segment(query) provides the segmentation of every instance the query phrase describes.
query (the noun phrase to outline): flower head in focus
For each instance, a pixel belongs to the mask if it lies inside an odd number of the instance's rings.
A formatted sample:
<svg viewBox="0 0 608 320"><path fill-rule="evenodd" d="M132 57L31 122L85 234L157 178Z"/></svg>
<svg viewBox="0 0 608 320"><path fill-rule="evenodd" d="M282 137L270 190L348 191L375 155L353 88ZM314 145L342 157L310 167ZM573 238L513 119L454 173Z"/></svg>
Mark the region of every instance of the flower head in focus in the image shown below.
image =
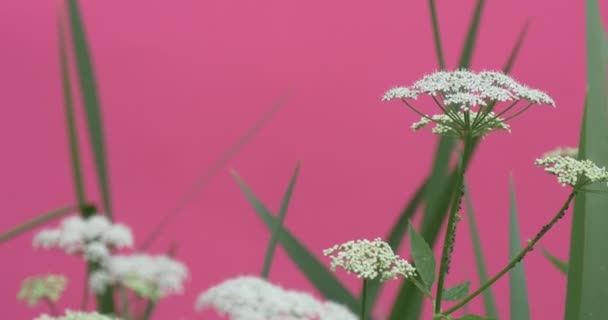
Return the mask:
<svg viewBox="0 0 608 320"><path fill-rule="evenodd" d="M590 160L578 160L569 156L548 156L541 159L537 159L535 163L538 166L544 167L545 171L556 176L558 180L558 182L564 186L568 185L576 189L580 189L590 184L598 182L608 184L608 172L605 167L600 167Z"/></svg>
<svg viewBox="0 0 608 320"><path fill-rule="evenodd" d="M210 288L199 295L195 306L197 310L211 307L222 315L227 315L233 320L357 320L356 316L345 307L329 301L321 302L308 293L284 289L261 278L250 276L243 276L230 279Z"/></svg>
<svg viewBox="0 0 608 320"><path fill-rule="evenodd" d="M21 283L21 288L18 294L18 299L20 300L27 301L29 306L36 306L40 300L49 300L52 302L58 301L66 287L67 280L64 276L58 275L47 275L43 276L28 277Z"/></svg>
<svg viewBox="0 0 608 320"><path fill-rule="evenodd" d="M66 310L65 315L56 317L54 317L47 315L41 315L33 320L117 320L119 319L100 314L96 312L86 312L74 311Z"/></svg>
<svg viewBox="0 0 608 320"><path fill-rule="evenodd" d="M436 124L432 131L433 133L463 138L467 135L474 137L482 136L496 129L504 129L508 131L509 127L505 122L519 115L535 104L544 104L555 106L554 101L545 93L539 90L529 88L503 73L494 71L485 71L477 73L466 70L440 71L425 76L408 87L396 87L386 92L382 100L400 99L410 108L422 117L421 121L413 125L414 130L432 122ZM442 113L430 115L415 108L411 100L416 100L421 95L429 95L435 104ZM496 108L499 103L510 103L499 112ZM523 101L528 102L522 107L517 105Z"/></svg>
<svg viewBox="0 0 608 320"><path fill-rule="evenodd" d="M122 224L113 224L104 216L98 214L85 219L79 216L75 216L69 217L63 220L58 228L41 230L35 236L33 242L34 247L53 248L58 248L63 250L69 254L80 254L90 261L99 262L106 258L110 253L110 249L132 247L133 243L133 237L129 228Z"/></svg>
<svg viewBox="0 0 608 320"><path fill-rule="evenodd" d="M163 255L155 256L144 254L135 254L131 255L117 255L108 257L102 264L100 270L91 274L89 281L90 286L92 290L98 293L103 293L108 286L118 284L130 289L140 296L153 300L157 300L167 295L181 293L183 290L183 283L188 276L188 270L184 264L170 257Z"/></svg>
<svg viewBox="0 0 608 320"><path fill-rule="evenodd" d="M388 244L377 237L373 242L366 239L346 242L323 251L323 255L331 257L331 270L335 271L337 267L343 268L349 273L355 273L357 277L370 280L378 278L382 281L398 278L400 276L407 279L415 274L415 268L405 260L396 255Z"/></svg>

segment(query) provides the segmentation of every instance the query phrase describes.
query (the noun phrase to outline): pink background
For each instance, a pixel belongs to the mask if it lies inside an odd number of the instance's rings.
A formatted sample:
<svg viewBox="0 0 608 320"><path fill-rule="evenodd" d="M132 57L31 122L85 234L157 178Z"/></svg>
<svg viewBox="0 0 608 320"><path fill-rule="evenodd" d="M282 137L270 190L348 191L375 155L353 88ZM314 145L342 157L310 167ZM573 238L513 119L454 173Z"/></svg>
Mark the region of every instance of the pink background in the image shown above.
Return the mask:
<svg viewBox="0 0 608 320"><path fill-rule="evenodd" d="M160 254L176 242L177 256L188 264L191 274L184 296L173 296L159 303L157 319L203 319L213 313L196 314L192 307L198 293L213 284L234 275L259 273L269 235L227 171L234 167L271 209L275 211L297 160L302 160L302 170L286 223L314 252L349 239L385 235L405 202L429 170L436 138L427 132L413 133L408 127L417 117L397 103L380 103L383 92L396 84L406 84L437 68L426 1L222 1L81 1L96 67L106 127L116 220L130 224L140 241L212 163L287 91L294 92L284 109L219 173L171 224L151 251ZM567 191L531 163L546 150L577 144L585 84L584 5L579 1L488 1L473 65L475 69L500 69L526 19L531 19L529 34L513 72L517 78L552 95L559 108L539 107L512 121L513 133L488 136L475 158L469 179L489 268L492 275L508 261L508 174L515 177L524 240L533 236L561 204ZM0 231L40 213L74 203L58 68L56 16L57 1L7 0L0 1L0 134L1 140ZM66 272L73 279L60 306L76 308L81 292L82 262L58 252L33 251L30 233L0 247L3 318L29 319L44 308L29 309L14 299L22 278L45 272ZM535 250L525 262L533 319L561 319L566 279ZM439 13L448 66L456 66L474 0L439 1ZM461 222L450 284L470 278L477 284L467 224ZM308 290L312 287L280 250L270 278L290 288ZM561 257L567 257L570 220L568 216L540 244ZM500 314L508 315L508 281L506 277L495 286ZM395 283L383 293L380 315L391 305ZM87 152L88 193L95 195L94 172ZM357 280L339 273L352 290L359 288ZM472 312L481 310L480 298L472 306Z"/></svg>

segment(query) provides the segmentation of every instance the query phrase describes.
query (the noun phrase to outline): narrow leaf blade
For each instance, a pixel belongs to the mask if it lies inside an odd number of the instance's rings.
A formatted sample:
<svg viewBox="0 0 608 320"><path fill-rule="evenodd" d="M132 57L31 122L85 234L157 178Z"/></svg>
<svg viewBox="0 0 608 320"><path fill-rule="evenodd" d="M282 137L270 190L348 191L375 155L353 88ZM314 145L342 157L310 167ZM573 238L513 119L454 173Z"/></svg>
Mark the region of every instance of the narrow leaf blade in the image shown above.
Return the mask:
<svg viewBox="0 0 608 320"><path fill-rule="evenodd" d="M0 244L8 241L18 236L39 226L58 218L68 214L76 212L79 208L76 206L70 206L51 211L47 213L42 214L28 221L0 234Z"/></svg>
<svg viewBox="0 0 608 320"><path fill-rule="evenodd" d="M555 267L566 276L568 275L568 271L569 267L567 262L558 258L546 250L541 248L541 252L546 259Z"/></svg>
<svg viewBox="0 0 608 320"><path fill-rule="evenodd" d="M523 260L519 263L509 272L510 288L510 306L511 318L514 319L529 320L530 318L529 302L525 274L524 265L525 261ZM516 196L514 186L513 177L511 177L510 184L510 207L509 242L509 256L511 260L520 253L522 246L520 238L520 233L517 215L517 209Z"/></svg>
<svg viewBox="0 0 608 320"><path fill-rule="evenodd" d="M409 224L408 231L410 244L410 248L416 267L416 271L420 276L422 280L427 287L427 290L431 288L435 280L436 264L436 260L433 251L420 234L418 234L411 224Z"/></svg>

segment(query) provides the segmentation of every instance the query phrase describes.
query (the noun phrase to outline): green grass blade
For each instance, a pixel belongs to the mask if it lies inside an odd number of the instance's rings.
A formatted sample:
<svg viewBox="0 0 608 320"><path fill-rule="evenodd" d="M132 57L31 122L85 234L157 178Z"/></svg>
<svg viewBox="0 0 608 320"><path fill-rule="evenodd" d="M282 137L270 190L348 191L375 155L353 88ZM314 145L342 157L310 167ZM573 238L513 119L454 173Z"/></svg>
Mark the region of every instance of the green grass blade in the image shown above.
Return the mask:
<svg viewBox="0 0 608 320"><path fill-rule="evenodd" d="M510 309L511 319L526 320L530 320L529 302L524 267L525 259L515 266L509 273L510 289ZM513 178L511 175L510 184L510 213L509 236L509 256L511 260L520 253L522 246L520 236L519 224L517 216L517 207L515 190Z"/></svg>
<svg viewBox="0 0 608 320"><path fill-rule="evenodd" d="M278 99L274 104L270 110L265 113L233 144L212 164L210 168L203 173L186 193L182 197L175 207L166 213L160 221L155 227L144 239L139 247L139 250L146 250L162 233L165 229L186 207L209 181L220 172L231 159L250 142L275 115L280 110L285 106L289 95L287 94Z"/></svg>
<svg viewBox="0 0 608 320"><path fill-rule="evenodd" d="M97 176L103 204L104 210L108 218L112 219L112 212L107 161L102 117L98 95L94 71L84 27L78 3L78 0L68 0L68 14L71 27L72 43L74 51L81 93L83 101L90 141L93 151Z"/></svg>
<svg viewBox="0 0 608 320"><path fill-rule="evenodd" d="M467 220L470 230L478 275L479 279L479 283L486 283L488 280L488 275L487 268L481 245L481 241L475 217L474 209L472 203L470 192L465 185L465 196L464 194L465 201ZM489 317L497 318L498 316L496 301L490 287L482 293L485 314Z"/></svg>
<svg viewBox="0 0 608 320"><path fill-rule="evenodd" d="M60 15L58 18L59 42L59 50L61 74L63 91L67 131L72 169L74 186L77 202L79 206L83 206L85 202L85 190L80 161L80 153L78 143L76 124L72 97L70 77L66 50L65 33L65 27Z"/></svg>
<svg viewBox="0 0 608 320"><path fill-rule="evenodd" d="M524 25L517 38L515 45L514 45L508 58L502 69L503 72L507 74L511 72L517 57L519 54L523 45L525 39L526 39L530 23L530 19Z"/></svg>
<svg viewBox="0 0 608 320"><path fill-rule="evenodd" d="M568 275L568 271L569 267L567 262L560 259L546 250L541 248L541 252L546 259L555 267L566 276Z"/></svg>
<svg viewBox="0 0 608 320"><path fill-rule="evenodd" d="M72 206L70 207L66 207L51 211L38 216L24 223L10 229L10 230L0 233L0 244L8 241L34 228L70 213L74 213L78 210L78 206Z"/></svg>
<svg viewBox="0 0 608 320"><path fill-rule="evenodd" d="M343 304L350 308L356 314L359 309L359 302L317 258L286 228L282 228L278 234L279 241L290 258L300 270L322 295L329 299ZM277 225L277 220L263 204L254 194L244 181L240 178L236 172L232 173L240 188L250 203L254 208L256 213L265 224L270 231Z"/></svg>
<svg viewBox="0 0 608 320"><path fill-rule="evenodd" d="M272 228L271 236L266 252L263 266L261 276L264 278L268 278L269 273L280 234L283 227L284 220L286 215L290 200L296 183L300 168L300 163L298 163L291 178L290 182L286 191L284 195L274 228Z"/></svg>
<svg viewBox="0 0 608 320"><path fill-rule="evenodd" d="M432 174L425 182L427 189L427 195L440 194L432 200L434 201L426 202L436 206L434 210L426 209L423 217L421 234L430 245L434 245L442 223L445 218L456 180L453 172L448 176L444 175L441 179L437 170L441 170L443 165L447 168L449 157L453 149L454 145L450 138L442 137L435 155ZM421 311L423 298L414 285L405 281L399 290L394 302L390 315L390 320L418 320ZM523 30L520 34L516 43L512 49L503 69L504 73L509 73L520 51L523 42L526 36L527 28L527 23ZM437 192L436 188L442 188L441 192ZM437 175L435 181L431 181L434 179L433 175Z"/></svg>
<svg viewBox="0 0 608 320"><path fill-rule="evenodd" d="M463 68L465 69L469 68L471 63L479 29L482 14L485 3L485 0L477 0L472 19L470 23L465 42L461 55L459 62L459 68Z"/></svg>
<svg viewBox="0 0 608 320"><path fill-rule="evenodd" d="M431 15L432 29L436 55L437 55L438 63L439 66L442 70L446 68L446 65L443 51L441 38L436 4L435 0L429 0L429 7Z"/></svg>

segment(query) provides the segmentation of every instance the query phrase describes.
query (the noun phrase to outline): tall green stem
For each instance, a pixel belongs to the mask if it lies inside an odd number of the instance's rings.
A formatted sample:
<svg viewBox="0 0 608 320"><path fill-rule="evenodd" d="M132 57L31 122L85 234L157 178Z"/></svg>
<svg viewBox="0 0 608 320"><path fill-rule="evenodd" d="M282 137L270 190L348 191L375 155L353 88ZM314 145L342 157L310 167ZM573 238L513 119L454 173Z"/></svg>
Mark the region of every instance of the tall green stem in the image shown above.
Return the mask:
<svg viewBox="0 0 608 320"><path fill-rule="evenodd" d="M143 320L149 320L151 317L155 308L156 304L156 302L152 300L148 300L143 314L142 317Z"/></svg>
<svg viewBox="0 0 608 320"><path fill-rule="evenodd" d="M437 285L437 289L435 297L436 301L434 310L437 315L441 312L441 308L442 296L444 288L445 280L449 267L451 256L453 249L457 220L458 220L457 215L460 205L467 163L472 152L473 146L473 138L470 132L466 132L463 141L464 150L458 165L457 174L457 180L455 186L456 190L453 194L453 198L451 207L448 218L448 222L443 245L441 261Z"/></svg>
<svg viewBox="0 0 608 320"><path fill-rule="evenodd" d="M363 282L361 298L361 308L360 319L363 320L367 319L366 312L367 300L367 287L368 281L364 278L363 277Z"/></svg>
<svg viewBox="0 0 608 320"><path fill-rule="evenodd" d="M482 285L479 289L472 293L455 305L446 311L444 314L448 315L460 309L474 298L480 294L498 280L524 258L526 254L533 250L534 245L564 216L576 194L576 190L573 190L566 201L558 212L549 223L543 226L534 239L528 241L528 245L516 256L511 260L509 264L505 267L495 276Z"/></svg>

